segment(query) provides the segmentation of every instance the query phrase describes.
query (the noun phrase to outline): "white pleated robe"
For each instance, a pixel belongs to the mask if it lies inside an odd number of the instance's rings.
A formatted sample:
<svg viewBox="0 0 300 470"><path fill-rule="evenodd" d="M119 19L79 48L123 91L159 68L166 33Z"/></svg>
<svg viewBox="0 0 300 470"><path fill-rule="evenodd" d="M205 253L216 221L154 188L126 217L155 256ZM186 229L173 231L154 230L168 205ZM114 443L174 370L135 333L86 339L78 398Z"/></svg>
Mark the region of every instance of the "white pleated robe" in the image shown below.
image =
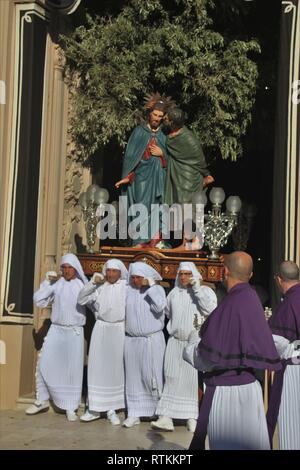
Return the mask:
<svg viewBox="0 0 300 470"><path fill-rule="evenodd" d="M84 308L77 303L77 297L84 284L79 278L68 281L62 278L51 286L46 280L41 284L40 288L34 295L34 301L38 307L45 308L52 302L51 325L40 352L37 365L36 376L37 399L43 401L51 398L57 407L66 410L76 410L80 404L81 400L84 356L84 343L83 326L86 320Z"/></svg>
<svg viewBox="0 0 300 470"><path fill-rule="evenodd" d="M287 365L284 375L282 392L278 418L279 442L279 446L280 450L300 450L300 367L299 360L295 359L296 365ZM284 337L277 335L273 335L274 342L278 353L281 358L286 360L293 357L299 356L299 351L295 349L294 344Z"/></svg>
<svg viewBox="0 0 300 470"><path fill-rule="evenodd" d="M125 351L126 403L128 411L128 416L132 417L153 416L163 389L163 362L165 350L165 339L162 331L164 327L164 313L166 306L166 296L164 290L161 286L155 285L150 288L139 290L129 286L128 290L126 306L125 327L126 331L125 342Z"/></svg>
<svg viewBox="0 0 300 470"><path fill-rule="evenodd" d="M121 409L125 407L124 370L125 310L126 295L127 289L127 280L120 280L113 284L107 282L98 287L91 282L86 285L79 294L78 301L81 305L87 305L94 311L96 320L92 333L89 351L88 366L88 402L89 410L101 412L102 411Z"/></svg>
<svg viewBox="0 0 300 470"><path fill-rule="evenodd" d="M162 395L159 402L155 414L177 419L197 419L199 406L198 399L198 373L196 369L183 359L183 351L187 343L189 335L194 328L194 321L196 316L199 325L216 307L217 303L216 295L213 290L205 286L201 286L197 283L191 288L176 287L168 294L166 315L169 319L167 329L170 335L167 345L164 363L164 374L165 382Z"/></svg>

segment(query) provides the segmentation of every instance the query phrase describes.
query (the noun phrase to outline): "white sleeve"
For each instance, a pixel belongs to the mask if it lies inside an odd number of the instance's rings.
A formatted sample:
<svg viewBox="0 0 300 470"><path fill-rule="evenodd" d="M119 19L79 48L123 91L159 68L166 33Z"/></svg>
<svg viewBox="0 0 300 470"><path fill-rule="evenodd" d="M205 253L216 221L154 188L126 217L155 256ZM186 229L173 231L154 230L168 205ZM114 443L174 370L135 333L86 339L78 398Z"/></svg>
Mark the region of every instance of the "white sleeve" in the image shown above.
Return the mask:
<svg viewBox="0 0 300 470"><path fill-rule="evenodd" d="M291 342L287 339L281 336L273 334L273 339L278 353L281 359L288 359L294 357L299 356L299 350L297 350L297 346L299 346L299 341Z"/></svg>
<svg viewBox="0 0 300 470"><path fill-rule="evenodd" d="M40 284L40 287L34 294L33 298L34 302L37 307L44 308L48 306L54 300L55 284L50 284L49 281L45 280Z"/></svg>
<svg viewBox="0 0 300 470"><path fill-rule="evenodd" d="M195 368L203 372L212 370L215 366L215 365L201 358L198 349L201 340L197 331L196 330L192 330L189 336L188 342L183 351L182 356L184 360L190 364Z"/></svg>
<svg viewBox="0 0 300 470"><path fill-rule="evenodd" d="M147 290L147 296L146 294L145 299L148 297L150 301L151 310L155 313L159 315L163 314L165 311L167 304L166 296L165 293L164 289L160 286L156 285L154 285Z"/></svg>
<svg viewBox="0 0 300 470"><path fill-rule="evenodd" d="M98 286L91 281L90 281L80 290L77 301L80 305L84 306L85 305L92 304L96 301L97 297L97 288Z"/></svg>
<svg viewBox="0 0 300 470"><path fill-rule="evenodd" d="M217 307L217 298L215 293L212 289L207 286L202 286L198 283L195 283L192 287L194 294L198 301L201 310L201 314L205 316L205 317L209 316L212 311Z"/></svg>
<svg viewBox="0 0 300 470"><path fill-rule="evenodd" d="M171 300L170 302L171 298L171 293L169 293L166 300L166 305L165 310L164 312L167 318L170 319L171 311Z"/></svg>
<svg viewBox="0 0 300 470"><path fill-rule="evenodd" d="M198 340L191 342L188 343L185 347L183 351L183 359L190 364L195 368L203 372L212 370L215 366L213 364L207 361L203 360L199 354L198 349L201 339L199 338Z"/></svg>

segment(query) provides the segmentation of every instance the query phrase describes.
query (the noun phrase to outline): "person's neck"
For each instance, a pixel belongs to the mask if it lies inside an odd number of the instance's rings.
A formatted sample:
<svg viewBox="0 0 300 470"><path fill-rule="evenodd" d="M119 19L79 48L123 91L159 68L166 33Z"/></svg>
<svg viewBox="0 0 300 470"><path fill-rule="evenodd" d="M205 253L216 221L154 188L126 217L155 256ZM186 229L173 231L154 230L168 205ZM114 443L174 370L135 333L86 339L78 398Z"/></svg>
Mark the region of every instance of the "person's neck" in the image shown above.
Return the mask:
<svg viewBox="0 0 300 470"><path fill-rule="evenodd" d="M234 287L239 284L244 283L246 283L246 281L242 281L237 279L232 278L228 277L230 278L227 278L227 290L228 292Z"/></svg>
<svg viewBox="0 0 300 470"><path fill-rule="evenodd" d="M172 137L177 135L181 132L182 128L183 127L176 129L172 131L169 133L169 137Z"/></svg>
<svg viewBox="0 0 300 470"><path fill-rule="evenodd" d="M284 282L282 285L282 291L284 295L289 289L290 289L296 285L300 283L299 281L295 280L296 281L288 282Z"/></svg>
<svg viewBox="0 0 300 470"><path fill-rule="evenodd" d="M152 128L149 123L147 124L148 128L152 131L151 132L157 133L155 132L158 132L159 128L159 126L156 128Z"/></svg>

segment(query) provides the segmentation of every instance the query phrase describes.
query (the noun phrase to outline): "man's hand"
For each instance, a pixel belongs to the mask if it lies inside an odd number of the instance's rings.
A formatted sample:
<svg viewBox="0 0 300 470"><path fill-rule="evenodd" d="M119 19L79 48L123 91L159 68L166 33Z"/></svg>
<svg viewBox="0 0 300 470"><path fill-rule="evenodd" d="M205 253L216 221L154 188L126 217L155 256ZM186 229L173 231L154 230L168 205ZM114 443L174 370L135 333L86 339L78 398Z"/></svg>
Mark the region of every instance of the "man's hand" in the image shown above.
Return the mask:
<svg viewBox="0 0 300 470"><path fill-rule="evenodd" d="M151 286L155 285L155 281L151 278L144 278L143 281L142 285L144 286L142 287L153 287Z"/></svg>
<svg viewBox="0 0 300 470"><path fill-rule="evenodd" d="M150 146L149 147L152 156L162 157L163 156L163 152L161 148L158 146L154 144Z"/></svg>
<svg viewBox="0 0 300 470"><path fill-rule="evenodd" d="M214 176L209 175L203 178L203 187L209 186L208 185L213 183L215 181L213 177Z"/></svg>
<svg viewBox="0 0 300 470"><path fill-rule="evenodd" d="M201 285L200 281L201 281L200 277L199 279L195 279L194 277L191 277L189 282L190 286L199 286Z"/></svg>
<svg viewBox="0 0 300 470"><path fill-rule="evenodd" d="M115 184L115 186L117 189L122 185L131 183L130 182L130 180L128 176L124 178L119 181Z"/></svg>
<svg viewBox="0 0 300 470"><path fill-rule="evenodd" d="M47 281L51 284L52 284L57 281L59 277L57 273L55 272L57 271L48 271L45 276L46 281Z"/></svg>
<svg viewBox="0 0 300 470"><path fill-rule="evenodd" d="M101 273L94 273L91 280L93 284L103 284L105 282L105 278L103 274Z"/></svg>

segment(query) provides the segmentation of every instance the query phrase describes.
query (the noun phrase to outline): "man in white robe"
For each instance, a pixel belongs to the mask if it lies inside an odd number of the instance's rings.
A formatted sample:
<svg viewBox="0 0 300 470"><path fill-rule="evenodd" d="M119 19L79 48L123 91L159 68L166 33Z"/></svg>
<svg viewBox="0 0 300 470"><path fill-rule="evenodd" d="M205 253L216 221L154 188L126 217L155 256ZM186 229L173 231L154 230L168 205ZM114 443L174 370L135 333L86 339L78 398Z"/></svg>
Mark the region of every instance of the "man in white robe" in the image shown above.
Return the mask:
<svg viewBox="0 0 300 470"><path fill-rule="evenodd" d="M58 281L56 272L48 272L38 291L34 295L34 303L41 308L46 308L52 301L51 325L42 347L37 365L36 376L36 402L26 410L26 414L33 415L49 408L48 400L51 398L56 406L65 410L68 421L77 421L77 416L75 411L79 406L81 401L84 355L84 342L83 327L86 321L85 308L77 303L78 294L87 281L78 258L73 254L69 253L62 257L60 266L62 271L62 276Z"/></svg>
<svg viewBox="0 0 300 470"><path fill-rule="evenodd" d="M164 323L164 313L166 306L166 297L164 289L155 282L162 279L155 269L143 262L131 263L129 270L130 282L127 296L126 305L125 328L126 333L125 340L125 387L128 416L123 425L128 428L140 423L140 417L153 416L163 389L163 363L165 348L165 341L163 333Z"/></svg>
<svg viewBox="0 0 300 470"><path fill-rule="evenodd" d="M164 372L165 382L163 392L156 411L160 418L151 424L152 428L170 431L174 431L173 419L187 419L187 429L191 432L195 432L198 414L198 371L183 359L183 351L187 343L189 335L196 325L200 327L204 320L217 306L217 299L213 290L206 286L201 286L202 278L194 263L188 262L182 262L179 266L174 289L168 294L166 315L169 319L167 329L170 335L168 340L164 362Z"/></svg>
<svg viewBox="0 0 300 470"><path fill-rule="evenodd" d="M85 285L79 294L77 302L81 305L86 305L94 311L96 319L91 338L88 363L88 409L79 420L87 422L100 418L100 412L107 412L107 419L114 425L120 425L120 420L115 410L125 408L124 373L124 351L125 329L125 307L127 288L127 279L128 273L124 264L120 260L112 259L105 263L102 274L95 273L89 283Z"/></svg>

